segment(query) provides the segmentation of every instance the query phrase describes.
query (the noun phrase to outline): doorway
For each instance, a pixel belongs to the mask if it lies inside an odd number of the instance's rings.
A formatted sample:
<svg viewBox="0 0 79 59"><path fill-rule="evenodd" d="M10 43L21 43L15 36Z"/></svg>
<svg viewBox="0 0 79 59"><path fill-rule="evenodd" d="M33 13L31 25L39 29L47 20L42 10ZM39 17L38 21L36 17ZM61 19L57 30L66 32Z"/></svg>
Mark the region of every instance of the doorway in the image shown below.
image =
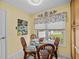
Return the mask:
<svg viewBox="0 0 79 59"><path fill-rule="evenodd" d="M5 10L1 10L0 8L0 59L6 59L6 18L5 20L6 17Z"/></svg>

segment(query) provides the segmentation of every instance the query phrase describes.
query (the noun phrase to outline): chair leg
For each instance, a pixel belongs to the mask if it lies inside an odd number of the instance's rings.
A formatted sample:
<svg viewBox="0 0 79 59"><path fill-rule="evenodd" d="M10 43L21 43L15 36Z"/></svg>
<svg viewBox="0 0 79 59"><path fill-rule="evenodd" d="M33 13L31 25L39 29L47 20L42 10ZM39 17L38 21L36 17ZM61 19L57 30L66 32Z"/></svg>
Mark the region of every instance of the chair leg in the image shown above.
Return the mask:
<svg viewBox="0 0 79 59"><path fill-rule="evenodd" d="M26 59L26 55L24 53L24 59Z"/></svg>
<svg viewBox="0 0 79 59"><path fill-rule="evenodd" d="M50 59L52 59L52 56L50 56Z"/></svg>
<svg viewBox="0 0 79 59"><path fill-rule="evenodd" d="M27 59L27 53L24 53L24 59Z"/></svg>
<svg viewBox="0 0 79 59"><path fill-rule="evenodd" d="M56 50L55 53L55 58L58 59L58 55Z"/></svg>
<svg viewBox="0 0 79 59"><path fill-rule="evenodd" d="M34 55L34 59L36 59L36 52Z"/></svg>

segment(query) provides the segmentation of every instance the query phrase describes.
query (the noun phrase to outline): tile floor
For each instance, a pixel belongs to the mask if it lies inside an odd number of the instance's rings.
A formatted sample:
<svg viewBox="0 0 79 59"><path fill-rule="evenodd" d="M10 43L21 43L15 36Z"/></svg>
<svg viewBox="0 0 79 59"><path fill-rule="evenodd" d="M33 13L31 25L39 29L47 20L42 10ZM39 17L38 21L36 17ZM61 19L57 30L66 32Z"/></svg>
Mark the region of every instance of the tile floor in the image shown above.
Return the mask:
<svg viewBox="0 0 79 59"><path fill-rule="evenodd" d="M69 59L71 58L62 57L58 57L58 59ZM34 59L31 55L28 59ZM54 57L53 59L55 59Z"/></svg>

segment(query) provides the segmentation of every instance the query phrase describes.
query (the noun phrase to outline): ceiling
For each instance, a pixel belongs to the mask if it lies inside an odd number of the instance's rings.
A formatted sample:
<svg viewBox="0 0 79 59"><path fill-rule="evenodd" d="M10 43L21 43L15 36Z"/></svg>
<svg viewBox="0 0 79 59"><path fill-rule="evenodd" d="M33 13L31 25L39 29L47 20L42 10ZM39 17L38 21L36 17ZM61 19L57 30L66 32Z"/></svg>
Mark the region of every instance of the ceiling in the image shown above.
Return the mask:
<svg viewBox="0 0 79 59"><path fill-rule="evenodd" d="M27 0L3 0L4 2L8 2L7 3L12 5L23 10L24 11L29 13L30 14L34 14L44 10L48 10L46 9L57 7L65 4L70 3L71 0L44 0L41 5L37 6L33 6L29 4Z"/></svg>

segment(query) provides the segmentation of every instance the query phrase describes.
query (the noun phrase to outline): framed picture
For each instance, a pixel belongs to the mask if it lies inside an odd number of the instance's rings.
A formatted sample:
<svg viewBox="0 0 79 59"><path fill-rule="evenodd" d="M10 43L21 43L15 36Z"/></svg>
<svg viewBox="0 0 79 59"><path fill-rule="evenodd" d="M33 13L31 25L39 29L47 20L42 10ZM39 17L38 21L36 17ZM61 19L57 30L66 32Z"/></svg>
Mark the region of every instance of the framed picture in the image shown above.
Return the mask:
<svg viewBox="0 0 79 59"><path fill-rule="evenodd" d="M17 22L17 35L27 35L28 31L28 22L24 20L18 19Z"/></svg>

